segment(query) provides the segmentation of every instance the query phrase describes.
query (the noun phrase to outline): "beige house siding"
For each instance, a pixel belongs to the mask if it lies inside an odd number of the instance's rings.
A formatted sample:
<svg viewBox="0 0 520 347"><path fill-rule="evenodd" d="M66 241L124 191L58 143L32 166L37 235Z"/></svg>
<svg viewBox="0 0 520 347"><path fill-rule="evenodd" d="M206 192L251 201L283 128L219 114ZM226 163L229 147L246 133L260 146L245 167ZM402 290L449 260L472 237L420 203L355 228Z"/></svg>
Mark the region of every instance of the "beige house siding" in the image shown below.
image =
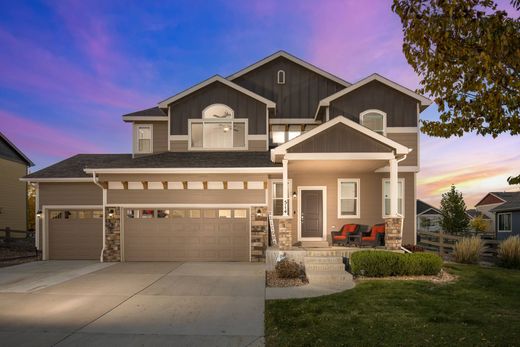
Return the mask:
<svg viewBox="0 0 520 347"><path fill-rule="evenodd" d="M418 166L418 133L388 133L387 137L409 148L414 150L408 154L406 159L398 164L401 166Z"/></svg>
<svg viewBox="0 0 520 347"><path fill-rule="evenodd" d="M266 141L267 140L249 140L248 143L248 150L251 151L266 151L267 146Z"/></svg>
<svg viewBox="0 0 520 347"><path fill-rule="evenodd" d="M174 141L170 141L170 151L173 152L184 152L188 151L188 141L186 140L172 140Z"/></svg>
<svg viewBox="0 0 520 347"><path fill-rule="evenodd" d="M289 179L292 179L292 191L297 192L299 186L325 186L327 193L327 228L327 238L330 242L330 231L337 230L343 225L350 223L370 225L384 222L383 215L383 205L382 182L384 178L389 178L389 173L343 173L326 175L322 174L318 175L293 173L289 172ZM338 218L338 205L337 198L338 178L360 178L360 218ZM413 173L400 173L399 178L405 178L405 219L403 231L403 244L415 243L415 213L414 209L415 203L415 179ZM298 241L298 199L291 197L292 201L292 205L293 227L292 232L293 242ZM272 210L271 189L271 184L269 187L269 210ZM274 227L278 232L277 219Z"/></svg>
<svg viewBox="0 0 520 347"><path fill-rule="evenodd" d="M133 124L152 124L153 148L153 153L159 153L168 151L168 122L162 121L149 121L151 122L143 121L138 121ZM137 140L134 137L134 146ZM135 130L133 136L136 137Z"/></svg>
<svg viewBox="0 0 520 347"><path fill-rule="evenodd" d="M173 152L185 152L189 151L188 146L189 145L187 140L173 140L171 141L170 142L170 151ZM267 146L266 145L266 141L264 140L248 140L248 151L266 151Z"/></svg>
<svg viewBox="0 0 520 347"><path fill-rule="evenodd" d="M0 158L0 228L8 227L12 229L25 230L27 227L26 215L27 211L27 186L25 182L21 182L19 179L27 174L27 167L25 164Z"/></svg>

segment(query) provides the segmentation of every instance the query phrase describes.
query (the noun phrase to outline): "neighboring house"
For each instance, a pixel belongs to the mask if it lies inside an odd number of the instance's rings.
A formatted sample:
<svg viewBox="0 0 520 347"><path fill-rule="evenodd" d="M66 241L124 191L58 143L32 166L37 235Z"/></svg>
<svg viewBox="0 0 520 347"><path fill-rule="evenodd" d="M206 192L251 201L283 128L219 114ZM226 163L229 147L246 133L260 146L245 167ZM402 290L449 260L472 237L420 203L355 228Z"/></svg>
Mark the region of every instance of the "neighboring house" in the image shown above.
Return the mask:
<svg viewBox="0 0 520 347"><path fill-rule="evenodd" d="M273 212L279 243L291 245L297 243L327 245L330 233L348 222L371 225L388 221L387 236L399 229L395 216L404 215L402 243L416 243L416 175L419 170L419 115L432 101L377 74L371 75L353 84L320 69L285 52L278 52L227 77L215 76L158 103L155 107L124 115L122 119L133 127L133 146L131 154L80 154L27 176L26 180L36 183L41 217L37 244L46 259L101 258L106 261L143 260L264 261L267 238L267 214ZM393 238L386 246L398 247L400 240Z"/></svg>
<svg viewBox="0 0 520 347"><path fill-rule="evenodd" d="M440 230L441 213L438 209L426 203L421 200L417 200L417 229L420 231L435 232L439 232Z"/></svg>
<svg viewBox="0 0 520 347"><path fill-rule="evenodd" d="M470 219L470 229L473 230L471 226L471 220L472 220L477 217L482 217L483 221L487 224L487 227L485 231L486 234L491 237L494 237L494 229L492 226L492 220L487 215L480 212L476 209L468 209L466 212Z"/></svg>
<svg viewBox="0 0 520 347"><path fill-rule="evenodd" d="M34 165L7 137L0 132L0 230L8 227L14 230L26 230L27 226L27 183L19 180L27 174L29 167Z"/></svg>
<svg viewBox="0 0 520 347"><path fill-rule="evenodd" d="M495 214L495 220L496 238L499 240L503 240L514 235L520 235L520 192L503 192L496 195L505 202L491 209L490 212ZM497 194L496 192L491 194Z"/></svg>
<svg viewBox="0 0 520 347"><path fill-rule="evenodd" d="M474 206L477 211L490 219L490 232L496 235L496 239L501 240L515 234L520 234L520 216L518 211L520 204L520 192L490 192Z"/></svg>

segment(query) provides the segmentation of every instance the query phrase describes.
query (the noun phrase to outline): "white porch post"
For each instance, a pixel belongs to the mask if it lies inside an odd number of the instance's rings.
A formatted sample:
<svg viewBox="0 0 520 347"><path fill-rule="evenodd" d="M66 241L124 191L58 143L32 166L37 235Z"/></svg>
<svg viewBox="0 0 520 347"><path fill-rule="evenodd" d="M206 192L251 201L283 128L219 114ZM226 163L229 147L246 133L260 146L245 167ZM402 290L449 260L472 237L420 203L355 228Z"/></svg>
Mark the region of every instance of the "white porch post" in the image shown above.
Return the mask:
<svg viewBox="0 0 520 347"><path fill-rule="evenodd" d="M282 181L283 185L283 216L288 218L289 214L289 209L288 184L288 160L284 159L282 160L283 168L283 177Z"/></svg>
<svg viewBox="0 0 520 347"><path fill-rule="evenodd" d="M398 217L398 166L397 159L389 159L390 173L390 217Z"/></svg>

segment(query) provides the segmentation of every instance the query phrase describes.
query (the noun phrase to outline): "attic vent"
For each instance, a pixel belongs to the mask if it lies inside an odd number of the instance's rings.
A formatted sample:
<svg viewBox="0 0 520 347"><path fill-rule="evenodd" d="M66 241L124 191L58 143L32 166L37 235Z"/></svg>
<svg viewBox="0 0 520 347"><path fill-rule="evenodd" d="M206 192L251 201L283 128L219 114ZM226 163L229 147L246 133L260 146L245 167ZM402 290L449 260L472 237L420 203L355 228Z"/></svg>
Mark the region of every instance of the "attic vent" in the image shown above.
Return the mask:
<svg viewBox="0 0 520 347"><path fill-rule="evenodd" d="M277 83L280 84L285 84L285 71L283 70L279 70L277 73Z"/></svg>

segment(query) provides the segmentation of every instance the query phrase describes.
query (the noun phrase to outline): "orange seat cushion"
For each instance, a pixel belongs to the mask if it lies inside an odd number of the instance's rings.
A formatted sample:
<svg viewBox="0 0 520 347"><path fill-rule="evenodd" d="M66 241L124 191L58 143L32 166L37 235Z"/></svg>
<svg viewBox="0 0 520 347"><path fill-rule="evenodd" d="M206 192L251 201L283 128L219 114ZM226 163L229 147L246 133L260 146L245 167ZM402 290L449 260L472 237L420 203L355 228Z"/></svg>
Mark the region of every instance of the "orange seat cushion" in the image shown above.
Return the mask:
<svg viewBox="0 0 520 347"><path fill-rule="evenodd" d="M356 231L357 227L357 225L355 224L347 224L343 226L343 228L342 232L345 233L350 233Z"/></svg>
<svg viewBox="0 0 520 347"><path fill-rule="evenodd" d="M345 240L346 238L346 236L344 235L340 235L338 236L334 236L333 239L336 240Z"/></svg>

